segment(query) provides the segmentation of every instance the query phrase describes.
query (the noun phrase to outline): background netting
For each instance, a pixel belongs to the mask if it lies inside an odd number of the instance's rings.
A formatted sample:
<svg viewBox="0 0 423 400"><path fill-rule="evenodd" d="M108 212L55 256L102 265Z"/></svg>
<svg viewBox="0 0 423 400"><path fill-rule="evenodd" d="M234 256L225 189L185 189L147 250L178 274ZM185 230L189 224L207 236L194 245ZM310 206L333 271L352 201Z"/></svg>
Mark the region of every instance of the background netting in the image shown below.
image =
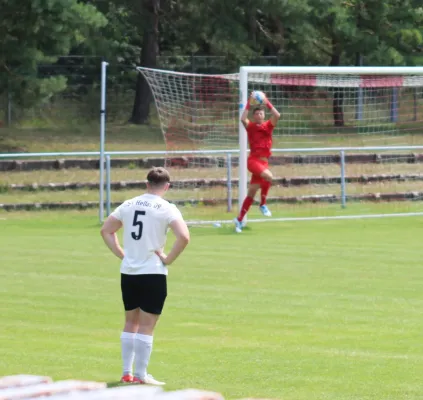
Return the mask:
<svg viewBox="0 0 423 400"><path fill-rule="evenodd" d="M248 75L248 90L263 90L282 115L274 133L274 151L271 163L275 181L270 193L269 201L274 203L272 209L275 216L336 214L341 212L341 183L340 153L333 147L394 146L422 145L423 95L423 76L295 75L256 73ZM170 168L175 181L172 197L182 204L197 205L197 212L201 212L199 205L220 205L212 210L204 211L207 215L222 214L227 203L227 167L231 163L232 193L235 205L237 198L238 154L233 153L230 161L225 154L193 154L194 150L229 150L238 148L239 122L239 74L215 75L189 74L139 68L152 90L167 150L185 150L186 154L178 155L170 154L165 157L164 165ZM360 213L375 212L387 213L420 210L423 150L408 151L392 150L364 152L359 150L347 152L345 176L348 210ZM301 152L301 148L330 148L316 153ZM285 151L294 148L295 152Z"/></svg>

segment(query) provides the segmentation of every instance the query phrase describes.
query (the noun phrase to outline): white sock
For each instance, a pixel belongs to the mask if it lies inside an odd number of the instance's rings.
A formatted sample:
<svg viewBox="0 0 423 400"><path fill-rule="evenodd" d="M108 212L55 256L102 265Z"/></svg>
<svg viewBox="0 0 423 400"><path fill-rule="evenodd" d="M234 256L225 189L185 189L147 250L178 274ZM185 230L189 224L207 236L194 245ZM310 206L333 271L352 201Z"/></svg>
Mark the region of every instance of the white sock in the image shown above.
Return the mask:
<svg viewBox="0 0 423 400"><path fill-rule="evenodd" d="M153 336L146 335L140 334L136 334L135 339L135 372L134 376L142 380L147 374L147 368L150 358L152 352L153 342Z"/></svg>
<svg viewBox="0 0 423 400"><path fill-rule="evenodd" d="M134 345L136 333L122 332L120 339L121 339L121 351L123 366L123 376L130 374L132 375L132 368L134 360L135 354L135 350Z"/></svg>

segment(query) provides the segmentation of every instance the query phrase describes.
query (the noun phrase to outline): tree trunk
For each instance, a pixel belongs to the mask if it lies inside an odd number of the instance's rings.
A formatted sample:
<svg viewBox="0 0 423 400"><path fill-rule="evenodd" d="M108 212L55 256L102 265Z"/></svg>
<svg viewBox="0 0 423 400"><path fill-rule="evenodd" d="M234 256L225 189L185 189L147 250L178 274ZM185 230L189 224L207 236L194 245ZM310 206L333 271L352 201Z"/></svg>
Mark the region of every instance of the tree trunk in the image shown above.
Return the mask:
<svg viewBox="0 0 423 400"><path fill-rule="evenodd" d="M275 52L279 55L279 54L283 54L285 51L285 30L284 25L280 19L278 18L272 18L275 23L277 32L275 36L278 47Z"/></svg>
<svg viewBox="0 0 423 400"><path fill-rule="evenodd" d="M158 50L158 28L159 16L160 0L142 0L143 15L145 27L144 29L143 40L140 58L140 65L151 68L155 68L157 64L156 65ZM150 104L152 100L152 94L149 85L141 73L139 73L137 78L136 87L136 91L132 113L132 115L129 122L136 124L144 124L148 122L150 108Z"/></svg>
<svg viewBox="0 0 423 400"><path fill-rule="evenodd" d="M252 47L255 49L257 45L257 32L256 13L254 7L252 7L249 12L248 15L248 33L249 39L252 44Z"/></svg>
<svg viewBox="0 0 423 400"><path fill-rule="evenodd" d="M341 127L345 125L344 119L343 102L344 95L343 88L335 88L333 95L333 112L334 126ZM341 52L338 45L334 39L333 40L332 51L332 55L330 63L330 66L339 66L340 64Z"/></svg>

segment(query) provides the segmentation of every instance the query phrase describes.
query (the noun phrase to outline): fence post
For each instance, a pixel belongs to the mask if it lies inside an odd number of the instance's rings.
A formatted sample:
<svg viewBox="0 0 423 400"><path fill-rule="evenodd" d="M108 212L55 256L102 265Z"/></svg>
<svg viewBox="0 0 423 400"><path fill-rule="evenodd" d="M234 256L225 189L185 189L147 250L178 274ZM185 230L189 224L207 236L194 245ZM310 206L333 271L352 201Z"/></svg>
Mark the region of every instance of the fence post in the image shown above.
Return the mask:
<svg viewBox="0 0 423 400"><path fill-rule="evenodd" d="M111 160L110 155L106 155L106 215L109 216L111 212Z"/></svg>
<svg viewBox="0 0 423 400"><path fill-rule="evenodd" d="M108 63L104 61L101 64L101 93L100 116L100 163L99 167L100 171L100 175L99 210L99 217L101 223L104 219L104 164L105 160L104 156L105 148L105 129L106 97L106 70Z"/></svg>
<svg viewBox="0 0 423 400"><path fill-rule="evenodd" d="M345 171L345 151L341 150L340 154L341 174L341 206L342 208L346 208L346 190Z"/></svg>
<svg viewBox="0 0 423 400"><path fill-rule="evenodd" d="M398 88L394 87L395 88L392 88L391 100L390 107L390 112L391 122L394 123L398 122Z"/></svg>
<svg viewBox="0 0 423 400"><path fill-rule="evenodd" d="M413 121L417 121L418 103L418 99L417 88L414 88L413 91Z"/></svg>
<svg viewBox="0 0 423 400"><path fill-rule="evenodd" d="M232 168L231 153L227 153L227 211L230 212L232 211Z"/></svg>

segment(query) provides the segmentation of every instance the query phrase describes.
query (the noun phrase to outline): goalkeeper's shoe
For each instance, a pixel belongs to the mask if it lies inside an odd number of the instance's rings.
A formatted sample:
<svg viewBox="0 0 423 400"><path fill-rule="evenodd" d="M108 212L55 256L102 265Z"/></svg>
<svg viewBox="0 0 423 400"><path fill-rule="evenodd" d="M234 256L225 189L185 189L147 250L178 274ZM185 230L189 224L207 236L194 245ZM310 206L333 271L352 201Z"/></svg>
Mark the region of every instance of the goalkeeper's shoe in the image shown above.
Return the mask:
<svg viewBox="0 0 423 400"><path fill-rule="evenodd" d="M134 378L133 377L131 374L125 374L127 375L123 375L121 379L121 383L132 383Z"/></svg>
<svg viewBox="0 0 423 400"><path fill-rule="evenodd" d="M235 218L234 221L235 226L235 230L237 233L241 233L242 232L242 228L243 228L242 222L239 221L238 218Z"/></svg>
<svg viewBox="0 0 423 400"><path fill-rule="evenodd" d="M261 205L260 208L260 210L264 216L269 217L273 216L272 215L270 211L267 206L268 205Z"/></svg>
<svg viewBox="0 0 423 400"><path fill-rule="evenodd" d="M161 386L165 385L165 383L157 380L152 376L149 374L147 375L141 379L136 377L134 377L132 382L135 384L143 384L150 385Z"/></svg>

